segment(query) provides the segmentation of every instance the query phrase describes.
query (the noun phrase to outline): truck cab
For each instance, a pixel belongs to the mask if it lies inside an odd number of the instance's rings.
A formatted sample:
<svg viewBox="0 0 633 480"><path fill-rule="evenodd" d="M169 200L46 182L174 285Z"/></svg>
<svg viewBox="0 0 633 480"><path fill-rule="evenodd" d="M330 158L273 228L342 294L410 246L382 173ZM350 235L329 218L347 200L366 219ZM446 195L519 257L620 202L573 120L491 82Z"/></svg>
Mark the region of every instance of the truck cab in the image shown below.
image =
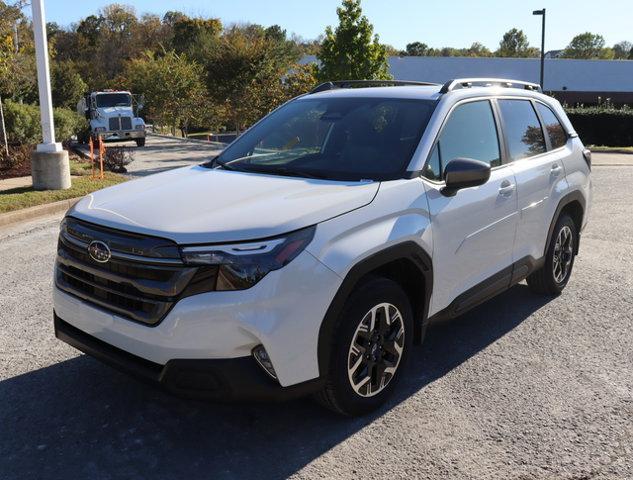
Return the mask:
<svg viewBox="0 0 633 480"><path fill-rule="evenodd" d="M77 108L78 113L85 116L89 122L89 135L95 139L100 137L105 141L135 141L138 147L145 146L145 124L142 118L135 115L134 108L134 96L128 91L102 90L87 93L78 103Z"/></svg>

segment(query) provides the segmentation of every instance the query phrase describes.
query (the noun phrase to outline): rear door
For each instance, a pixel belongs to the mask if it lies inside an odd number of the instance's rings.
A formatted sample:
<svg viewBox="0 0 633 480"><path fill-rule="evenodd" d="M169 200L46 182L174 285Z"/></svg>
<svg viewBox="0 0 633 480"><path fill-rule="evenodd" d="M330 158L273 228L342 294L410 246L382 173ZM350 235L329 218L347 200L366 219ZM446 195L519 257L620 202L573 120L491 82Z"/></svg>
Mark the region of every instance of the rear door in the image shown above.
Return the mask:
<svg viewBox="0 0 633 480"><path fill-rule="evenodd" d="M459 296L471 288L494 291L509 283L512 260L512 251L517 223L517 210L516 183L512 169L504 164L497 120L490 99L463 102L454 107L444 124L422 174L427 180L427 195L432 220L433 240L434 283L431 315L443 309ZM481 186L463 189L450 198L441 194L444 167L449 161L460 157L471 158L489 163L492 169L489 181ZM469 292L465 297L465 301L472 297ZM460 308L469 307L465 302Z"/></svg>
<svg viewBox="0 0 633 480"><path fill-rule="evenodd" d="M568 154L566 146L567 134L554 114L545 104L527 99L498 99L498 108L501 116L508 157L517 182L519 221L514 251L514 261L528 264L543 257L548 229L561 196L567 188L563 163L564 156Z"/></svg>

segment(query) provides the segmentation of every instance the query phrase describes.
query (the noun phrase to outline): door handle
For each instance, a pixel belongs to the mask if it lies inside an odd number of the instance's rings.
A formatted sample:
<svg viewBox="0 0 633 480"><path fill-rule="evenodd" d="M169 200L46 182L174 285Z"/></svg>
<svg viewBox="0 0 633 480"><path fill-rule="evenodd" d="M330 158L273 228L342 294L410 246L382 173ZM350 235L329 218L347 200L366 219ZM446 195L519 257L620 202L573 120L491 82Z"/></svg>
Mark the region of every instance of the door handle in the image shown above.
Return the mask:
<svg viewBox="0 0 633 480"><path fill-rule="evenodd" d="M499 195L506 196L511 196L515 189L515 184L511 183L510 182L506 180L506 181L502 182L500 187L499 190Z"/></svg>
<svg viewBox="0 0 633 480"><path fill-rule="evenodd" d="M562 169L558 164L553 164L551 168L551 174L555 176L559 175L561 173Z"/></svg>

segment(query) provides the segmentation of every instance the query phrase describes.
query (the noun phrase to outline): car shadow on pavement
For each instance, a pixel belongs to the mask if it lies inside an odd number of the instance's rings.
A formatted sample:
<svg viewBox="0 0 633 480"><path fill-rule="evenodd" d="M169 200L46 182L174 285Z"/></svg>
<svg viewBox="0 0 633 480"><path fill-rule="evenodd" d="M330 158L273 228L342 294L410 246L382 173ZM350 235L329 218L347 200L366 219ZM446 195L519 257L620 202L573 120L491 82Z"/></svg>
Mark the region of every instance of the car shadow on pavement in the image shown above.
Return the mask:
<svg viewBox="0 0 633 480"><path fill-rule="evenodd" d="M519 285L463 316L430 327L424 345L413 350L409 366L394 398L378 412L365 418L353 419L338 417L306 399L284 404L217 404L182 400L130 378L84 355L0 382L0 477L8 479L51 478L77 479L124 478L172 479L179 478L239 479L254 478L279 479L286 478L343 441L438 378L449 372L512 330L552 298L531 294L525 285Z"/></svg>

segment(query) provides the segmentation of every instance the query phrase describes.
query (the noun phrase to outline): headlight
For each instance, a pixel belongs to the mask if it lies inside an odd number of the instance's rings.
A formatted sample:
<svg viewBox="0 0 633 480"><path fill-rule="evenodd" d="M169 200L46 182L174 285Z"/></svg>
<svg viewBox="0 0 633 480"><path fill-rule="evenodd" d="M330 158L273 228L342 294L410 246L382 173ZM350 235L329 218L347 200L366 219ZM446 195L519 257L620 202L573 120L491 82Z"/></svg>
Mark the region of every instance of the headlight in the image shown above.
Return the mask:
<svg viewBox="0 0 633 480"><path fill-rule="evenodd" d="M315 231L315 227L310 227L283 236L261 241L223 245L190 246L181 248L181 256L186 264L194 265L217 266L218 268L214 286L207 285L208 290L216 290L221 291L246 289L252 287L268 273L281 268L286 265L302 252L312 239Z"/></svg>
<svg viewBox="0 0 633 480"><path fill-rule="evenodd" d="M144 130L145 126L144 124L139 124L141 125L136 125L135 128L137 130Z"/></svg>

